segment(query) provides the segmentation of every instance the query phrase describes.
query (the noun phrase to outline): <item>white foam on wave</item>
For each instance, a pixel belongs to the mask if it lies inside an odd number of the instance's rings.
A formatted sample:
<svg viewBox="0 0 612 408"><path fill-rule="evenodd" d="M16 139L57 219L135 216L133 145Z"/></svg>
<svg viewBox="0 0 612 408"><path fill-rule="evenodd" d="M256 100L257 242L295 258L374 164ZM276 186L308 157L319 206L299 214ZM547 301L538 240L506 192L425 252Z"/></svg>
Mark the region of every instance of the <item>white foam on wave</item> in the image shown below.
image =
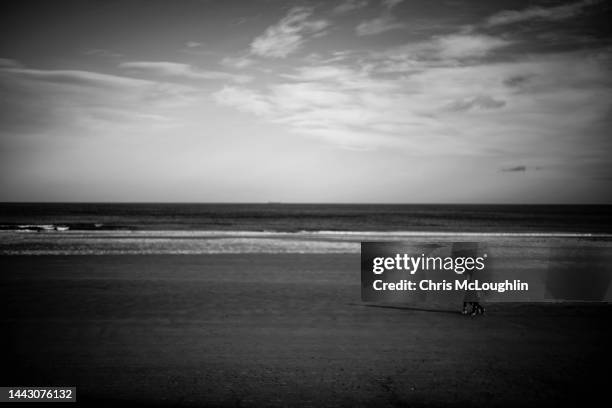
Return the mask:
<svg viewBox="0 0 612 408"><path fill-rule="evenodd" d="M461 232L421 231L330 231L320 230L322 231L311 232L311 234L322 235L329 235L333 236L337 235L356 236L394 236L417 237L425 236L426 237L451 237L455 236L478 237L586 237L612 237L612 234L598 233L555 232Z"/></svg>
<svg viewBox="0 0 612 408"><path fill-rule="evenodd" d="M612 234L608 233L557 232L473 232L451 231L344 231L326 230L289 232L279 231L239 231L217 230L104 230L100 231L92 230L67 230L61 235L80 236L106 236L110 237L121 236L144 236L185 237L231 237L235 236L244 237L323 237L327 236L334 237L354 237L358 236L375 237L451 237L455 236L478 237L581 237L587 238L594 237L612 238ZM19 232L19 230L2 230L0 234L8 234ZM40 231L42 235L48 231ZM47 230L53 231L52 227Z"/></svg>
<svg viewBox="0 0 612 408"><path fill-rule="evenodd" d="M128 254L250 254L254 253L271 254L296 253L322 254L333 253L359 253L361 241L412 241L416 239L429 243L433 240L452 241L464 239L492 239L498 242L518 239L539 240L610 238L612 234L570 233L495 233L461 232L371 231L310 231L290 232L256 231L67 231L57 234L45 232L25 234L14 231L0 231L0 255L95 255Z"/></svg>

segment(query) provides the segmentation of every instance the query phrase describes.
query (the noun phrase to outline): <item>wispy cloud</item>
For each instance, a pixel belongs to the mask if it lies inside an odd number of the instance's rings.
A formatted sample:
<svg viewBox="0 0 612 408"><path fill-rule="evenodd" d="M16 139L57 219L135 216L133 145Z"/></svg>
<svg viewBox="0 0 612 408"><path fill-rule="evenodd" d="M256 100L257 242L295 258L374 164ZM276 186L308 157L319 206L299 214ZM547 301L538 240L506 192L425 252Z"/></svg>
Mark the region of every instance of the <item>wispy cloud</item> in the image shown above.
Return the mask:
<svg viewBox="0 0 612 408"><path fill-rule="evenodd" d="M203 70L188 64L164 61L135 61L131 62L120 63L118 67L130 70L152 75L172 77L199 80L229 80L241 83L249 82L252 78L247 75L241 75L218 71Z"/></svg>
<svg viewBox="0 0 612 408"><path fill-rule="evenodd" d="M584 0L577 2L558 6L548 7L534 6L519 10L508 10L502 11L491 16L486 21L486 26L496 26L517 23L532 20L542 20L559 21L573 17L581 13L584 8L600 2L600 0Z"/></svg>
<svg viewBox="0 0 612 408"><path fill-rule="evenodd" d="M382 0L381 4L386 8L390 10L391 9L393 8L404 1L405 0Z"/></svg>
<svg viewBox="0 0 612 408"><path fill-rule="evenodd" d="M357 36L366 36L379 34L387 31L404 28L405 24L397 21L393 16L385 15L374 19L361 22L355 29Z"/></svg>
<svg viewBox="0 0 612 408"><path fill-rule="evenodd" d="M414 42L399 46L391 47L384 51L371 53L372 57L367 63L369 67L379 72L394 73L405 73L416 72L433 67L454 66L465 63L477 61L487 57L499 49L513 44L513 42L499 37L477 33L457 33L447 35L435 36L425 41Z"/></svg>
<svg viewBox="0 0 612 408"><path fill-rule="evenodd" d="M432 51L438 58L447 59L457 59L478 57L482 57L494 50L508 45L512 42L498 37L481 34L453 34L449 35L435 37L430 43L429 47L425 44L423 48L427 51Z"/></svg>
<svg viewBox="0 0 612 408"><path fill-rule="evenodd" d="M513 155L550 154L550 143L554 143L559 157L571 154L571 146L581 134L598 133L597 126L602 126L612 104L611 84L605 68L606 60L597 61L587 52L550 55L511 62L472 62L468 65L436 64L426 61L419 62L419 69L390 76L385 70L387 55L372 55L371 64L362 69L350 65L324 64L301 67L282 75L283 81L270 84L262 89L239 87L226 88L214 95L218 103L256 114L265 121L283 125L295 133L325 138L328 142L350 147L376 147L386 145L401 145L421 154L458 154L485 155L494 152ZM483 55L483 51L452 53L452 56ZM517 83L513 78L529 78Z"/></svg>
<svg viewBox="0 0 612 408"><path fill-rule="evenodd" d="M321 19L309 20L313 13L312 8L302 7L294 7L277 23L267 28L264 33L253 40L250 47L253 54L266 57L279 58L284 58L300 49L304 42L310 37L319 37L325 34L325 30L330 24L327 20Z"/></svg>
<svg viewBox="0 0 612 408"><path fill-rule="evenodd" d="M345 0L337 6L332 9L332 13L337 14L344 14L358 10L368 5L368 0Z"/></svg>
<svg viewBox="0 0 612 408"><path fill-rule="evenodd" d="M2 105L0 116L0 133L7 135L6 143L25 134L49 133L64 134L90 134L104 130L110 132L132 126L142 126L147 129L159 125L167 126L172 122L168 115L169 110L188 105L193 102L197 90L189 86L80 70L48 70L20 67L20 68L0 68L0 85L7 96Z"/></svg>
<svg viewBox="0 0 612 408"><path fill-rule="evenodd" d="M387 31L404 28L406 23L399 22L392 14L391 10L404 0L383 0L381 4L383 8L382 14L378 17L373 19L364 21L355 27L355 31L358 36L363 36L376 35Z"/></svg>
<svg viewBox="0 0 612 408"><path fill-rule="evenodd" d="M517 165L519 166L506 167L499 170L502 172L523 172L527 171L527 166L523 165Z"/></svg>
<svg viewBox="0 0 612 408"><path fill-rule="evenodd" d="M464 98L460 98L451 102L447 105L447 109L451 111L465 111L473 109L498 109L503 107L507 104L505 101L496 99L488 95L479 95L472 97Z"/></svg>
<svg viewBox="0 0 612 408"><path fill-rule="evenodd" d="M227 86L213 96L218 103L254 114L265 121L285 126L292 132L325 138L329 142L352 147L373 147L385 145L401 145L421 154L481 154L544 155L552 140L560 134L565 135L562 141L555 142L558 156L571 155L570 147L579 134L598 133L612 103L611 85L606 70L608 58L589 51L550 53L546 57L535 54L520 55L512 59L500 58L499 50L510 50L522 40L508 33L494 35L476 24L466 29L458 28L455 33L433 35L429 38L379 50L351 54L344 51L341 58L309 58L305 66L278 73L278 79L257 87ZM555 7L542 11L524 10L515 15L499 13L483 21L497 24L534 18L562 19L591 3L585 1L563 8ZM382 13L378 18L362 22L356 29L358 35L372 35L404 26L392 15L401 0L381 1ZM277 56L285 56L301 46L302 37L298 34L294 42ZM293 10L291 21L306 21L311 12ZM344 3L347 13L358 3Z"/></svg>
<svg viewBox="0 0 612 408"><path fill-rule="evenodd" d="M226 87L214 95L219 104L235 107L243 111L253 113L269 121L287 126L294 132L323 138L332 143L353 147L372 146L379 143L385 135L376 136L377 132L363 128L382 114L377 107L376 90L381 88L381 84L348 67L334 66L303 67L286 76L289 81L269 85L265 91L239 87Z"/></svg>
<svg viewBox="0 0 612 408"><path fill-rule="evenodd" d="M49 70L31 69L25 68L6 68L2 69L2 73L11 75L15 78L19 78L44 82L51 83L82 86L109 88L120 88L147 85L152 83L145 80L135 78L106 74L96 72L77 70Z"/></svg>
<svg viewBox="0 0 612 408"><path fill-rule="evenodd" d="M256 62L246 54L241 56L231 57L232 56L224 57L220 63L225 66L237 69L243 69L251 66Z"/></svg>
<svg viewBox="0 0 612 408"><path fill-rule="evenodd" d="M409 59L425 61L433 61L458 60L485 57L493 51L497 49L511 44L512 42L495 36L474 33L470 34L463 34L459 33L439 36L435 36L429 40L405 45L391 50L391 54L395 53L394 57L401 59Z"/></svg>
<svg viewBox="0 0 612 408"><path fill-rule="evenodd" d="M252 113L259 116L271 114L273 108L270 102L262 95L255 91L246 88L231 86L225 86L219 91L213 94L213 98L220 104L234 107L242 111Z"/></svg>

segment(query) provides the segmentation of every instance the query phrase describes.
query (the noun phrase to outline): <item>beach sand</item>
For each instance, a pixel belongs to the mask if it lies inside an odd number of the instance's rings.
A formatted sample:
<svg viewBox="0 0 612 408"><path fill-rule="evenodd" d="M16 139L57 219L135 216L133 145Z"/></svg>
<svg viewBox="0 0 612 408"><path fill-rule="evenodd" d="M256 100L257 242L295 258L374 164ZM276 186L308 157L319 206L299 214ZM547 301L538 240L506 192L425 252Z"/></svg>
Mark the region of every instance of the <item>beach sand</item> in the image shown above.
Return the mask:
<svg viewBox="0 0 612 408"><path fill-rule="evenodd" d="M568 305L490 304L485 318L463 317L458 310L425 311L399 306L366 305L360 301L360 255L241 254L237 255L0 256L0 297L2 304L2 332L4 356L2 385L76 386L78 402L105 405L122 401L137 405L173 404L183 406L516 406L584 404L607 391L612 351L611 305Z"/></svg>

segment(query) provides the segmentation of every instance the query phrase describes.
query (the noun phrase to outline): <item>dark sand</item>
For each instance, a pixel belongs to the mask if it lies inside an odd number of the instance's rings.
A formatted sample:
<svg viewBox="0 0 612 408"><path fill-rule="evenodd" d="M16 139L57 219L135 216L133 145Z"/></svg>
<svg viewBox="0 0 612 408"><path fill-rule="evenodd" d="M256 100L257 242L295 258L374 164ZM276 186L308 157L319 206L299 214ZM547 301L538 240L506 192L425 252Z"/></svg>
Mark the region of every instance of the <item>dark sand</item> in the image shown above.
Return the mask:
<svg viewBox="0 0 612 408"><path fill-rule="evenodd" d="M174 404L188 406L478 406L554 406L593 402L598 394L608 395L612 340L612 307L608 305L574 306L493 304L484 318L466 318L457 312L425 311L399 307L374 307L360 303L360 255L258 255L144 256L0 256L0 297L2 305L3 373L2 385L76 385L79 403Z"/></svg>

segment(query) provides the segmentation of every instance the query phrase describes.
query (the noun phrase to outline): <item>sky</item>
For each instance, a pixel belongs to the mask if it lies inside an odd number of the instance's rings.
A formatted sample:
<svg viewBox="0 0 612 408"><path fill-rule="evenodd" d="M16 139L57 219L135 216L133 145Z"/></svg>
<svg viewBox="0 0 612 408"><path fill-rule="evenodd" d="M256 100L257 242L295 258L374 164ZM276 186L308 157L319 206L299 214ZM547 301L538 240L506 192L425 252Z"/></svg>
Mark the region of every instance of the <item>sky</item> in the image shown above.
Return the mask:
<svg viewBox="0 0 612 408"><path fill-rule="evenodd" d="M534 203L612 203L612 60L611 3L595 0L570 1L362 0L314 1L249 0L119 1L25 1L4 5L0 20L0 201L193 202Z"/></svg>

